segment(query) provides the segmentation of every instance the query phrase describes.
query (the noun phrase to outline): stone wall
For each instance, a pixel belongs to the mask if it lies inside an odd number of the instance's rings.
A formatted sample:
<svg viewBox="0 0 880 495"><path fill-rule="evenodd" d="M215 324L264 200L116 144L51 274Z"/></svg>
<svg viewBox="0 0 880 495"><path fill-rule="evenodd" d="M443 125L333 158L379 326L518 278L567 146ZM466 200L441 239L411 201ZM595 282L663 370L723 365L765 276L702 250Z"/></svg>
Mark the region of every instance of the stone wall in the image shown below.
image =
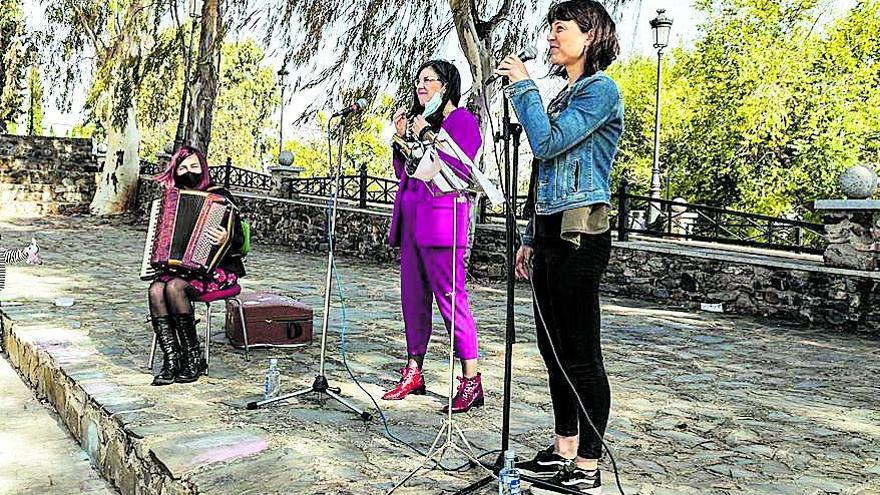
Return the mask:
<svg viewBox="0 0 880 495"><path fill-rule="evenodd" d="M760 256L728 250L690 248L683 243L635 241L614 244L603 286L604 293L685 308L700 308L702 303L719 305L723 313L765 317L794 324L823 325L847 331L880 334L880 277L880 273L824 267L819 256L804 256L789 258L768 255ZM326 202L279 199L241 193L238 197L246 215L251 221L254 242L286 245L302 251L321 252L326 250ZM341 254L379 262L395 262L397 253L384 242L391 215L389 210L361 209L345 204L339 211L338 247ZM500 225L481 225L476 229L474 249L471 255L470 275L480 278L504 279L505 275L505 233ZM144 216L147 202L158 195L158 185L142 180L138 202L138 215Z"/></svg>
<svg viewBox="0 0 880 495"><path fill-rule="evenodd" d="M51 214L66 214L87 212L96 187L96 174L99 170L92 153L91 139L20 136L0 134L0 216L30 217Z"/></svg>
<svg viewBox="0 0 880 495"><path fill-rule="evenodd" d="M880 334L880 276L875 273L825 267L818 259L813 261L768 257L752 257L728 251L689 250L671 245L633 242L615 245L604 281L605 293L691 308L700 308L701 304L709 304L726 313L766 317L791 324L820 325L847 331Z"/></svg>

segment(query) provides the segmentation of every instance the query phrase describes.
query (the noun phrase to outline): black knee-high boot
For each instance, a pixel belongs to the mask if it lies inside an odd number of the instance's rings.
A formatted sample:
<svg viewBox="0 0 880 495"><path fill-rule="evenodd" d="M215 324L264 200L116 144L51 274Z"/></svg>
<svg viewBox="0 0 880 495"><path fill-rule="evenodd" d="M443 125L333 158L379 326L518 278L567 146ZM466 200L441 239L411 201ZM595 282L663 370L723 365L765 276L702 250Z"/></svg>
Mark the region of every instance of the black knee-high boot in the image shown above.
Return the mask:
<svg viewBox="0 0 880 495"><path fill-rule="evenodd" d="M163 362L162 367L159 372L154 378L152 385L158 386L171 384L176 381L180 368L180 349L177 340L172 318L168 316L152 318L153 327L156 334L158 343L163 353Z"/></svg>
<svg viewBox="0 0 880 495"><path fill-rule="evenodd" d="M196 381L204 370L201 348L197 336L195 320L193 314L177 314L173 316L178 337L181 343L181 364L180 371L177 378L177 383L188 383Z"/></svg>

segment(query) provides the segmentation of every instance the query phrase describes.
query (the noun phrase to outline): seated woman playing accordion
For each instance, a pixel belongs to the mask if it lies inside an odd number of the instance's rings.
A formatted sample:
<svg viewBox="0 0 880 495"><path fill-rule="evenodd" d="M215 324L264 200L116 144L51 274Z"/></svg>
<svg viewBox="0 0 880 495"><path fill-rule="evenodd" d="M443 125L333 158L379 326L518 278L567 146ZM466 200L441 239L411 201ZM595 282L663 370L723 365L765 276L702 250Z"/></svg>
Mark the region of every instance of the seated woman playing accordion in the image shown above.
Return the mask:
<svg viewBox="0 0 880 495"><path fill-rule="evenodd" d="M181 269L185 265L178 262L157 264L155 255L153 265L158 271L148 291L152 322L163 357L162 367L153 380L153 385L167 385L175 382L187 383L196 381L205 369L197 336L192 301L209 293L228 289L236 285L245 272L242 260L242 250L245 240L238 212L230 192L219 186L212 184L206 159L200 151L184 145L173 156L164 172L154 179L165 186L163 217L177 213L178 220L184 212L168 212L169 196L181 196L188 192L201 191L221 196L233 207L225 225L231 225L231 230L221 226L206 228L201 234L201 249L212 253L218 258L212 269L203 271ZM178 232L171 233L161 222L158 229L166 231L156 233L157 241L164 236L166 243L171 236L178 240Z"/></svg>

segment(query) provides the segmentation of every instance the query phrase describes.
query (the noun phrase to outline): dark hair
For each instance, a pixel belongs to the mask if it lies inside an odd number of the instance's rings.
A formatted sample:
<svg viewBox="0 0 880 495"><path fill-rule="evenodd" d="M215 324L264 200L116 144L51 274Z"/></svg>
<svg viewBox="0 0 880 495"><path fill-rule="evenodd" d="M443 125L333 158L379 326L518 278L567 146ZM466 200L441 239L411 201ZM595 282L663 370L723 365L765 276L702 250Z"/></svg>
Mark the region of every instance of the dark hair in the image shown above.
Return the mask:
<svg viewBox="0 0 880 495"><path fill-rule="evenodd" d="M451 63L444 60L429 60L421 65L415 73L415 77L418 78L420 73L426 68L431 67L445 87L442 102L439 110L430 116L426 117L426 119L434 131L438 131L444 119L443 110L450 101L456 106L458 106L461 98L461 80L459 70ZM413 88L413 101L409 113L409 118L420 114L424 111L424 107L419 101L417 92L417 88Z"/></svg>
<svg viewBox="0 0 880 495"><path fill-rule="evenodd" d="M591 76L601 70L605 70L617 57L619 53L619 43L614 22L603 5L599 2L594 0L567 0L551 6L547 16L547 22L550 26L557 21L575 21L582 33L586 33L592 30L594 34L592 41L585 51L584 76ZM552 70L552 75L565 76L566 72L564 67L557 67Z"/></svg>
<svg viewBox="0 0 880 495"><path fill-rule="evenodd" d="M167 188L176 187L177 168L181 162L190 156L195 155L199 161L202 170L201 179L195 189L202 190L207 189L211 182L210 174L207 160L204 154L199 150L193 147L187 145L183 145L174 153L164 171L154 177L154 180L162 184Z"/></svg>

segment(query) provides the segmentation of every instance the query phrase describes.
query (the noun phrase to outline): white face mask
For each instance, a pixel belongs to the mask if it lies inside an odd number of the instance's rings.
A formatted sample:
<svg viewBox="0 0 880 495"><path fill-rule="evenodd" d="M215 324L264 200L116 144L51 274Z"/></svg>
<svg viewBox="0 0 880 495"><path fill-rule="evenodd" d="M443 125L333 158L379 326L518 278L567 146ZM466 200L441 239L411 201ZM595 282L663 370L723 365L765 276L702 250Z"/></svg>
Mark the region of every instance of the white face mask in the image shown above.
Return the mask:
<svg viewBox="0 0 880 495"><path fill-rule="evenodd" d="M443 99L443 95L441 92L437 92L428 102L426 102L424 110L422 114L423 117L427 117L435 113L439 109Z"/></svg>

